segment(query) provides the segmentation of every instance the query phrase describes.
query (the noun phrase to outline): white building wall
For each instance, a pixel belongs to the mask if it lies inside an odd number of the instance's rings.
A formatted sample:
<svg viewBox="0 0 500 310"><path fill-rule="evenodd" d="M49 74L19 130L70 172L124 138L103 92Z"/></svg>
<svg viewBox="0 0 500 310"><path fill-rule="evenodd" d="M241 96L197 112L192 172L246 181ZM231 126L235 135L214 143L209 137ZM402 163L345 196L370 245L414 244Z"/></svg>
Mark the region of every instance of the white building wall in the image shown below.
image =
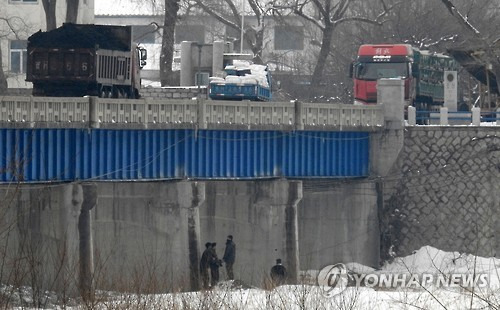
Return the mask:
<svg viewBox="0 0 500 310"><path fill-rule="evenodd" d="M276 50L274 42L274 33L276 24L272 17L265 19L266 25L264 40L263 60L269 64L273 70L288 71L294 71L295 74L312 74L313 66L307 64L315 64L315 55L319 50L319 45L310 43L320 41L321 37L317 30L314 26L304 26L303 50ZM111 9L106 9L102 8L95 17L95 24L124 25L147 25L154 21L161 26L163 23L163 17L159 11L156 15L145 14L141 15L139 11L132 15L125 14L113 13ZM184 17L179 20L176 27L202 25L205 27L204 43L213 43L214 41L227 40L226 35L226 26L217 21L212 17L204 15L205 16L194 16ZM142 44L148 51L148 57L147 64L143 70L142 74L146 80L159 80L159 59L161 52L161 38L159 34L154 44ZM180 54L180 44L175 44L175 51L173 69L180 70L179 60ZM287 22L291 25L302 26L304 22L301 18L290 18ZM247 16L244 21L248 25L257 25L257 20L252 16ZM251 49L244 49L243 53L251 53ZM235 46L235 50L239 50L239 46Z"/></svg>

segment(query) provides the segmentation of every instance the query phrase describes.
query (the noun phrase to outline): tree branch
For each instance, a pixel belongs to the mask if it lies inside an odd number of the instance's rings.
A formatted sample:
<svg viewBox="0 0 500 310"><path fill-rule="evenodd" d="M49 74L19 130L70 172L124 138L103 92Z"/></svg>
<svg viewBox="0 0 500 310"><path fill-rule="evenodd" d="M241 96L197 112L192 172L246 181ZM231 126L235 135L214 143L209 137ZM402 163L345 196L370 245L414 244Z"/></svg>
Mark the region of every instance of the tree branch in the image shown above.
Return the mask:
<svg viewBox="0 0 500 310"><path fill-rule="evenodd" d="M450 0L441 0L441 1L446 7L448 9L452 16L456 17L463 26L468 30L472 32L475 36L480 37L480 33L473 25L469 23L468 19L461 14L456 8Z"/></svg>
<svg viewBox="0 0 500 310"><path fill-rule="evenodd" d="M238 19L238 22L241 26L241 16L245 13L243 12L239 13L238 10L234 4L232 0L224 0L228 5L230 9L233 14L234 17ZM197 0L198 2L200 1L198 0ZM246 0L242 0L244 1Z"/></svg>
<svg viewBox="0 0 500 310"><path fill-rule="evenodd" d="M319 12L323 17L327 17L329 14L330 13L326 11L322 4L319 0L312 0L312 1L315 5L319 11ZM302 12L302 7L301 10Z"/></svg>
<svg viewBox="0 0 500 310"><path fill-rule="evenodd" d="M315 25L322 30L326 29L325 28L325 26L321 24L318 20L311 17L303 13L302 10L295 9L294 12L297 15L305 19Z"/></svg>
<svg viewBox="0 0 500 310"><path fill-rule="evenodd" d="M364 17L359 17L353 16L355 17L351 17L341 18L334 21L333 22L334 25L338 25L343 23L346 22L355 21L368 23L380 26L384 24L381 22Z"/></svg>
<svg viewBox="0 0 500 310"><path fill-rule="evenodd" d="M261 15L262 13L257 4L255 1L256 0L248 0L248 2L253 11L257 18L258 23L260 24L261 19Z"/></svg>
<svg viewBox="0 0 500 310"><path fill-rule="evenodd" d="M202 8L203 10L216 19L222 23L233 28L241 30L241 26L223 17L219 14L218 14L209 7L202 2L202 0L196 0L196 4Z"/></svg>

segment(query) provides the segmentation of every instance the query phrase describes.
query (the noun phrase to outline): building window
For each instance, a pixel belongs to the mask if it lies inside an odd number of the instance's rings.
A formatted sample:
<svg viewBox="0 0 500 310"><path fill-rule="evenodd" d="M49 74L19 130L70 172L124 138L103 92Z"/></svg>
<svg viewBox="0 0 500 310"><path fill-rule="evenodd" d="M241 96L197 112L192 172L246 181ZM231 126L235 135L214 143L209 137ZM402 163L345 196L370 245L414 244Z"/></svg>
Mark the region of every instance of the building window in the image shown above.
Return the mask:
<svg viewBox="0 0 500 310"><path fill-rule="evenodd" d="M13 3L36 3L39 1L37 0L11 0L8 2Z"/></svg>
<svg viewBox="0 0 500 310"><path fill-rule="evenodd" d="M157 28L152 25L147 25L143 26L132 26L133 32L133 41L137 43L151 44L155 43L156 36L157 34L156 29Z"/></svg>
<svg viewBox="0 0 500 310"><path fill-rule="evenodd" d="M175 27L175 43L180 43L183 41L192 41L200 43L205 43L205 27L202 25L180 25Z"/></svg>
<svg viewBox="0 0 500 310"><path fill-rule="evenodd" d="M275 50L303 50L304 46L304 34L302 26L276 26L274 29L274 40Z"/></svg>
<svg viewBox="0 0 500 310"><path fill-rule="evenodd" d="M27 66L27 40L11 40L10 43L10 71L14 73L25 73Z"/></svg>

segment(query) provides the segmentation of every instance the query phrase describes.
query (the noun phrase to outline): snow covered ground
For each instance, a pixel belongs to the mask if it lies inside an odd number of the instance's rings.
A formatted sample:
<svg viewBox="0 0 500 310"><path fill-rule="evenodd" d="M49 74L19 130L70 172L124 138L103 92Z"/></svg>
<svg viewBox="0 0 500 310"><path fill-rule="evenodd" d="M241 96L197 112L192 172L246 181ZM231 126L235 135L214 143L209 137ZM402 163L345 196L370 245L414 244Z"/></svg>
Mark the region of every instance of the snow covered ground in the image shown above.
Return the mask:
<svg viewBox="0 0 500 310"><path fill-rule="evenodd" d="M211 291L146 295L135 295L106 292L106 297L93 306L97 309L238 309L371 309L375 310L398 309L500 309L500 259L477 257L472 255L455 252L446 252L427 246L408 256L395 259L378 270L355 263L346 263L347 269L358 274L397 274L420 275L429 274L440 275L463 274L484 274L488 279L488 285L482 287L468 288L457 286L452 287L432 284L426 286L389 288L385 287L348 286L347 288L333 288L335 295L331 297L326 297L324 288L314 284L314 270L304 274L311 276L304 285L284 285L268 290L250 287L246 287L240 282L223 282ZM83 306L73 306L66 309L88 309Z"/></svg>

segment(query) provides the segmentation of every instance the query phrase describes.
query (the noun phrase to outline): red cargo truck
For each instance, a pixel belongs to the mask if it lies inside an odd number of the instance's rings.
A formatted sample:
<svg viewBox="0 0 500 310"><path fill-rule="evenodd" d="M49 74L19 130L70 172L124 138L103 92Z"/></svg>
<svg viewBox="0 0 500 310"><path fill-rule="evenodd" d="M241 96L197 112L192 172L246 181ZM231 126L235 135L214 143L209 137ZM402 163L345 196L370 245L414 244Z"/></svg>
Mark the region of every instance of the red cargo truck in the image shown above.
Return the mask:
<svg viewBox="0 0 500 310"><path fill-rule="evenodd" d="M412 74L413 53L412 46L405 44L386 44L382 45L361 45L359 49L356 61L351 65L351 75L354 81L354 94L355 104L376 104L377 100L377 80L383 78L400 78L404 81L405 89L405 100L409 105L414 95L414 88Z"/></svg>

